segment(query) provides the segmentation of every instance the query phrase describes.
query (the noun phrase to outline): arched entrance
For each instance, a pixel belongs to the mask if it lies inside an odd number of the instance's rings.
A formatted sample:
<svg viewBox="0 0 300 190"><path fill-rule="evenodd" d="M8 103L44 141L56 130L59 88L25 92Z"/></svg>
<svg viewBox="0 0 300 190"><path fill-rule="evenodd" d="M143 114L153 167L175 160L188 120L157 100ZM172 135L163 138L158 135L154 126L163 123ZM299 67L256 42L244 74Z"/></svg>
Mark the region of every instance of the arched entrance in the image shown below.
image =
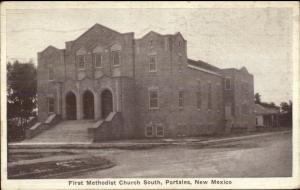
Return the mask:
<svg viewBox="0 0 300 190"><path fill-rule="evenodd" d="M76 120L77 116L76 117L77 112L76 105L76 95L72 92L68 92L66 96L66 119L71 120Z"/></svg>
<svg viewBox="0 0 300 190"><path fill-rule="evenodd" d="M84 92L83 97L83 118L86 119L94 119L94 96L92 92L88 90Z"/></svg>
<svg viewBox="0 0 300 190"><path fill-rule="evenodd" d="M113 104L112 93L108 90L104 90L101 94L101 107L102 115L102 119L105 119L109 114L110 113L113 111Z"/></svg>

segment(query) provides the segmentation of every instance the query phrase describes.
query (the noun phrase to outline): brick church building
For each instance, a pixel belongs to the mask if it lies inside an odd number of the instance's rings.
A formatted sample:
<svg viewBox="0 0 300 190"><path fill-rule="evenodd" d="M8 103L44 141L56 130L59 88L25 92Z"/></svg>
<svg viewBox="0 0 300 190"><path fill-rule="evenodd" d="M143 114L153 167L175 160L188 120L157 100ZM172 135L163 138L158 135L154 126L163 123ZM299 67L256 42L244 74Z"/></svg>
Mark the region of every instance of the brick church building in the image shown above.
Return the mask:
<svg viewBox="0 0 300 190"><path fill-rule="evenodd" d="M71 120L92 120L91 126L87 129L95 141L124 138L193 136L197 135L229 132L235 128L250 130L255 128L255 122L253 94L253 75L249 73L245 67L238 69L233 68L223 69L218 68L200 60L196 61L187 58L187 42L180 33L164 35L151 31L138 39L134 38L134 33L120 33L99 24L96 24L76 39L65 43L65 49L60 49L50 46L38 54L38 118L41 123L54 116L62 121Z"/></svg>

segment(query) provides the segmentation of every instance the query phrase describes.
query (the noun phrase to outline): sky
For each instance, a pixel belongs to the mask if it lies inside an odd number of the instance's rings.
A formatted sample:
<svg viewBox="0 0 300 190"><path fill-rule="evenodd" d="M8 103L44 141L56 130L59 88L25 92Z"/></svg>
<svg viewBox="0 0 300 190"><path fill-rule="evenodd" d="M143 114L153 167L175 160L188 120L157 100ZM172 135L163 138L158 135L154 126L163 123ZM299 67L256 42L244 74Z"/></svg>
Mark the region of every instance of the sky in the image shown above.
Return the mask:
<svg viewBox="0 0 300 190"><path fill-rule="evenodd" d="M214 9L210 8L168 9L135 9L72 9L12 10L7 10L6 31L6 47L7 53L6 58L11 61L16 60L26 61L31 60L37 64L37 53L43 50L50 45L63 49L66 41L70 41L75 39L95 24L98 23L120 32L135 32L135 38L139 38L152 30L164 34L173 34L180 31L187 41L187 53L189 58L196 60L200 59L221 68L240 68L244 65L254 76L254 91L261 94L262 101L279 103L283 101L292 100L292 10L287 8L264 8Z"/></svg>

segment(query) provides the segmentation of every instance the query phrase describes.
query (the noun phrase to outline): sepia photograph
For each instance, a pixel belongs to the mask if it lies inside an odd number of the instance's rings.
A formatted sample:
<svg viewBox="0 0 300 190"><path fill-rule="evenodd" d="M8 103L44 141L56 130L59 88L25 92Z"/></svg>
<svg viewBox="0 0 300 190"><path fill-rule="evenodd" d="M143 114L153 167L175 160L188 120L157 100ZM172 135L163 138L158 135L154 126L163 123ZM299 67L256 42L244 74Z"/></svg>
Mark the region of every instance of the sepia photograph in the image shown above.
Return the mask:
<svg viewBox="0 0 300 190"><path fill-rule="evenodd" d="M280 188L299 187L299 134L298 103L299 57L299 4L295 2L266 4L252 2L231 4L223 2L206 3L126 2L45 3L24 2L20 4L14 3L1 4L1 91L1 177L3 189L30 189L28 185L33 189L55 189L55 181L60 189L125 189L136 188L169 189L232 188L246 186L243 180L253 180L253 188L265 188L260 180L265 179L270 186ZM276 179L287 183L278 183Z"/></svg>

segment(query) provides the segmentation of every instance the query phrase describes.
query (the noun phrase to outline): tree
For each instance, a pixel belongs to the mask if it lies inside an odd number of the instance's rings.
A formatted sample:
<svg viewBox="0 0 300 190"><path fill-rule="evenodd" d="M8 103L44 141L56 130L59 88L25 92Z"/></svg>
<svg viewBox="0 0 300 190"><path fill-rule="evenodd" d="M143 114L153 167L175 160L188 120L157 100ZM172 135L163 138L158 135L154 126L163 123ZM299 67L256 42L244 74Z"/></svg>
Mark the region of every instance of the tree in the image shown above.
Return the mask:
<svg viewBox="0 0 300 190"><path fill-rule="evenodd" d="M256 104L260 104L261 102L261 95L259 93L255 93L254 98L254 100Z"/></svg>
<svg viewBox="0 0 300 190"><path fill-rule="evenodd" d="M19 61L15 61L13 64L9 63L7 65L7 113L8 118L16 118L20 121L21 127L24 127L29 117L32 113L36 105L37 80L37 73L36 68L32 62L26 63L20 63Z"/></svg>
<svg viewBox="0 0 300 190"><path fill-rule="evenodd" d="M280 104L281 110L283 113L292 113L292 101L289 101L289 103L285 102L283 102Z"/></svg>
<svg viewBox="0 0 300 190"><path fill-rule="evenodd" d="M279 106L278 106L273 102L267 103L269 102L263 102L261 99L261 95L259 93L255 93L254 98L255 105L256 104L258 104L265 107L270 108L278 109L278 110L280 109Z"/></svg>
<svg viewBox="0 0 300 190"><path fill-rule="evenodd" d="M285 102L283 102L280 104L281 114L281 124L285 126L292 126L292 115L293 105L292 101L289 100L289 103Z"/></svg>

